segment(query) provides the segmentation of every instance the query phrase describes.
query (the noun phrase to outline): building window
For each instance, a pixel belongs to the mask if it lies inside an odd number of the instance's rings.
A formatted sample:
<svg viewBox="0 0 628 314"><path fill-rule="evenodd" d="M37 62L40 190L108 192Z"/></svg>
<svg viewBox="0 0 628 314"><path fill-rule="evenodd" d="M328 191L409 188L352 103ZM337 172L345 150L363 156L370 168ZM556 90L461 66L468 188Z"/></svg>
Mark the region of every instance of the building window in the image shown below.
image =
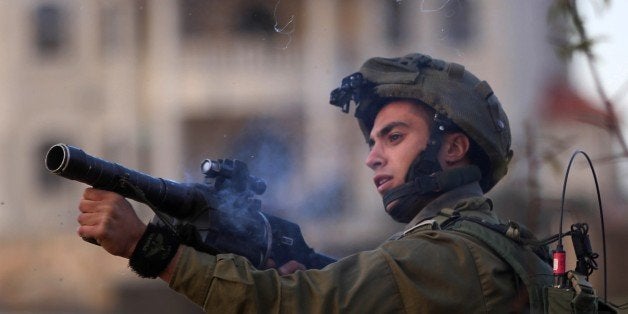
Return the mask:
<svg viewBox="0 0 628 314"><path fill-rule="evenodd" d="M473 3L467 0L458 0L450 2L444 9L443 14L443 23L444 25L443 30L447 33L447 37L451 40L453 44L457 44L464 45L470 42L475 31L474 18L474 8Z"/></svg>
<svg viewBox="0 0 628 314"><path fill-rule="evenodd" d="M59 52L65 44L67 39L65 20L65 13L59 5L51 3L45 3L38 6L35 11L35 38L38 51L41 55L53 55Z"/></svg>
<svg viewBox="0 0 628 314"><path fill-rule="evenodd" d="M386 25L386 38L389 44L395 47L400 46L403 42L405 33L404 30L405 23L403 11L404 11L403 2L395 0L388 0L386 3L386 18L387 16Z"/></svg>
<svg viewBox="0 0 628 314"><path fill-rule="evenodd" d="M261 3L245 4L242 9L237 11L235 20L237 24L235 25L237 32L244 34L260 34L268 36L273 34L274 30L274 18L271 10L272 9Z"/></svg>
<svg viewBox="0 0 628 314"><path fill-rule="evenodd" d="M291 42L293 38L298 38L294 32L299 32L295 26L301 1L255 0L214 1L204 0L178 0L180 19L180 30L184 38L193 40L195 45L200 42L225 44L241 41L247 41L253 38L260 38L269 42L285 40Z"/></svg>

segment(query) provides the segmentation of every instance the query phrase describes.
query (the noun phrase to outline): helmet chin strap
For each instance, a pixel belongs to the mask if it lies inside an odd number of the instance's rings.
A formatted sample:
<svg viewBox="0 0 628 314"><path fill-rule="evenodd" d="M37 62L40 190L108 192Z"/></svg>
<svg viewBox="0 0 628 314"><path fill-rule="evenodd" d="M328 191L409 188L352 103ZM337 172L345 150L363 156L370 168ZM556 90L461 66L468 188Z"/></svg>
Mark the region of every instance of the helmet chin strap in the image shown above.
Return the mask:
<svg viewBox="0 0 628 314"><path fill-rule="evenodd" d="M444 134L451 122L447 119L442 118L436 113L430 132L430 137L427 146L412 163L405 179L406 183L387 192L383 197L383 202L386 210L391 203L396 202L388 212L397 222L408 223L426 205L442 193L463 185L480 180L481 174L479 167L472 165L443 170L438 160L438 153L441 147Z"/></svg>
<svg viewBox="0 0 628 314"><path fill-rule="evenodd" d="M413 180L391 190L382 198L386 209L391 203L396 202L388 212L396 221L403 223L407 223L413 219L420 210L439 195L460 186L468 184L477 181L481 180L481 172L478 166L472 165L467 165L446 170L442 170L429 176L422 175L417 177Z"/></svg>

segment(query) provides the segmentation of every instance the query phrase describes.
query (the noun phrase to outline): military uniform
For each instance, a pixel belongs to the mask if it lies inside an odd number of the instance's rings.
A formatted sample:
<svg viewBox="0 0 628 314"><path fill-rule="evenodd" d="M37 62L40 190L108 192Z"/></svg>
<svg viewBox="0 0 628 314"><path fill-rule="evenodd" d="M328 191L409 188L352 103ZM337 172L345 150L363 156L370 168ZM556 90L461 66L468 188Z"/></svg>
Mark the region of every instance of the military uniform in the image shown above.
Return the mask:
<svg viewBox="0 0 628 314"><path fill-rule="evenodd" d="M315 313L349 312L356 313L395 313L399 312L420 313L426 312L503 313L522 310L527 300L526 288L519 280L510 266L476 238L452 231L434 230L425 227L434 219L446 212L453 212L480 218L487 221L497 222L490 201L482 196L482 191L476 182L445 193L431 203L406 227L405 231L393 237L374 250L355 254L340 260L321 270L298 271L292 275L281 276L274 270L256 270L245 258L229 254L214 256L185 247L169 286L210 312L240 313L245 312Z"/></svg>

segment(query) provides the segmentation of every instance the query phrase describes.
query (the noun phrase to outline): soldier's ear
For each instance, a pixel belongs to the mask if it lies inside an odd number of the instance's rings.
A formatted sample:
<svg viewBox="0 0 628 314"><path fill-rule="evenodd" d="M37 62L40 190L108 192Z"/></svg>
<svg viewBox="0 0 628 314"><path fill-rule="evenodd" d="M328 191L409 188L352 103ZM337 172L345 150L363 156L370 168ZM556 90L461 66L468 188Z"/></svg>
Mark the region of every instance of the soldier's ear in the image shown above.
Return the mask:
<svg viewBox="0 0 628 314"><path fill-rule="evenodd" d="M444 135L439 158L441 162L449 166L455 165L460 163L464 163L468 162L467 155L470 148L470 140L465 134L458 132Z"/></svg>

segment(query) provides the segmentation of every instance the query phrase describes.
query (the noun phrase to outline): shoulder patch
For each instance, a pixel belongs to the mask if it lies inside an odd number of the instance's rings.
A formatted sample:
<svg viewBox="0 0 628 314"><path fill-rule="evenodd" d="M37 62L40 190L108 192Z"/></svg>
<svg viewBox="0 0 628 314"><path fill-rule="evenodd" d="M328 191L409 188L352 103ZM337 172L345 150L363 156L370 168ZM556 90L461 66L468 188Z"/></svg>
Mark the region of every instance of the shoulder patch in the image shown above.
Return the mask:
<svg viewBox="0 0 628 314"><path fill-rule="evenodd" d="M403 232L402 237L407 235L408 234L418 231L431 230L440 230L440 227L437 221L433 219L429 220L426 220L414 226Z"/></svg>

